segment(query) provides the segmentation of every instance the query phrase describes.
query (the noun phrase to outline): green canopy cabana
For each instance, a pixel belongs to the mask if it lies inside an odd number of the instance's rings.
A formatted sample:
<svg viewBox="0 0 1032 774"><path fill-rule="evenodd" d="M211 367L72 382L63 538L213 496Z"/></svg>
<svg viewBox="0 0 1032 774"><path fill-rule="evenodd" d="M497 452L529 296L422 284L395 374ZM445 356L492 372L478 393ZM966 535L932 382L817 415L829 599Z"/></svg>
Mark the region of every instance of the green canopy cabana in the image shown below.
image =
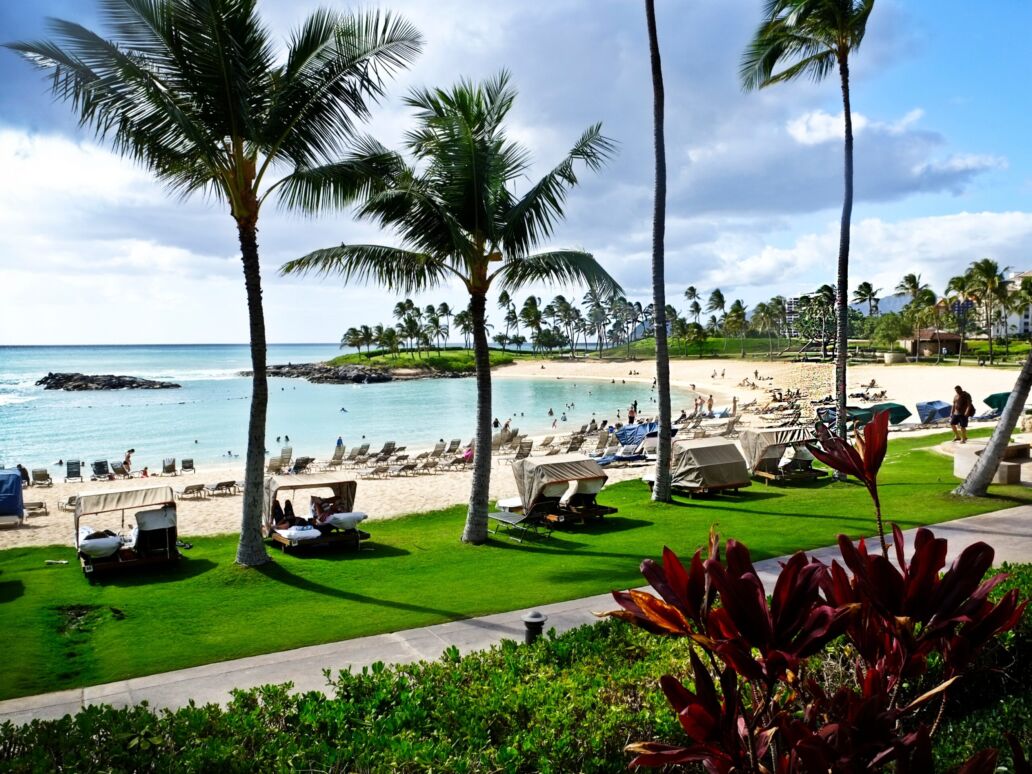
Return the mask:
<svg viewBox="0 0 1032 774"><path fill-rule="evenodd" d="M886 402L874 405L869 408L872 418L874 414L882 412L888 412L890 424L895 425L899 424L911 416L912 412L902 405L897 403Z"/></svg>
<svg viewBox="0 0 1032 774"><path fill-rule="evenodd" d="M984 398L984 403L992 409L996 411L1002 411L1006 404L1011 394L1010 392L1001 392L992 394Z"/></svg>

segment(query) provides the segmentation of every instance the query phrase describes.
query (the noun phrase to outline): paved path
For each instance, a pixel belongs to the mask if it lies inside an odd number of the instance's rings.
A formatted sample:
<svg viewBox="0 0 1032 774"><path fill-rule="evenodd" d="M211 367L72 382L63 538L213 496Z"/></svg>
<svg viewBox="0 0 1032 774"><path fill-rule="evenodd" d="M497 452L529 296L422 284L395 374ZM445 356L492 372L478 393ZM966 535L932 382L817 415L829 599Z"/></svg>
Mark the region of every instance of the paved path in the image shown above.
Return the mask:
<svg viewBox="0 0 1032 774"><path fill-rule="evenodd" d="M455 646L463 653L488 647L504 639L523 639L523 625L519 617L531 608L494 615L240 659L78 689L56 692L0 702L0 722L24 723L36 718L58 718L92 704L131 705L146 700L154 708L178 708L192 700L200 704L227 701L233 688L245 689L271 683L292 682L298 691L321 690L327 686L323 670L359 669L375 662L400 663L438 659L447 647ZM949 563L969 544L983 539L996 548L996 562L1032 562L1032 506L1024 506L934 525L935 535L949 539ZM613 609L615 604L607 594L536 607L548 616L547 626L561 632L597 620L592 613ZM772 588L782 558L765 560L756 565L769 592ZM839 556L836 546L808 552L827 562ZM914 529L905 533L908 547L912 545Z"/></svg>

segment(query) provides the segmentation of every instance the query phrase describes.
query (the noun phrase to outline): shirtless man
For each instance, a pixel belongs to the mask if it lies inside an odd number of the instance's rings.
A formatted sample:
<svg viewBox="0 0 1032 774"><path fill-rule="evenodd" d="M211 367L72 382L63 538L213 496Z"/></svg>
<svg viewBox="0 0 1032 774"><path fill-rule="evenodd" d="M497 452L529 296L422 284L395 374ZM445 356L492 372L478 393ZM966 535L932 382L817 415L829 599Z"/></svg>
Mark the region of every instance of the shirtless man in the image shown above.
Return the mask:
<svg viewBox="0 0 1032 774"><path fill-rule="evenodd" d="M954 435L954 442L967 443L967 429L969 417L973 414L973 404L971 394L963 390L958 384L955 388L955 396L953 401L950 422Z"/></svg>

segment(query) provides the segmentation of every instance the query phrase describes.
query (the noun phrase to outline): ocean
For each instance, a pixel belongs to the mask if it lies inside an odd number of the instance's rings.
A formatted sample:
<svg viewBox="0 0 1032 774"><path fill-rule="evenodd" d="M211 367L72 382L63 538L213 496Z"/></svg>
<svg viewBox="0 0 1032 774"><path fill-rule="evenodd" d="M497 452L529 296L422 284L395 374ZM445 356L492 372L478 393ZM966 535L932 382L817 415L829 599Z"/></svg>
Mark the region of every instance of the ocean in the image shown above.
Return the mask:
<svg viewBox="0 0 1032 774"><path fill-rule="evenodd" d="M192 458L199 463L226 462L244 456L251 381L238 373L250 367L248 345L154 345L150 346L80 346L0 347L0 466L52 467L59 459L120 460L127 449L135 448L134 468L159 468L163 457ZM467 442L474 432L475 384L472 378L411 380L368 385L324 385L297 379L271 378L266 443L269 452L277 452L288 435L295 454L328 457L339 434L348 447L367 441L377 447L387 440L418 447L458 436ZM534 435L551 431L550 407L559 417L568 404L575 404L557 430L567 431L594 416L612 420L634 400L648 414L652 392L647 385L582 380L497 378L493 380L493 414ZM182 389L76 392L43 389L34 383L50 371L126 375L178 382ZM282 344L268 346L269 364L316 362L341 354L334 344ZM691 398L675 393L675 408L680 397L687 406Z"/></svg>

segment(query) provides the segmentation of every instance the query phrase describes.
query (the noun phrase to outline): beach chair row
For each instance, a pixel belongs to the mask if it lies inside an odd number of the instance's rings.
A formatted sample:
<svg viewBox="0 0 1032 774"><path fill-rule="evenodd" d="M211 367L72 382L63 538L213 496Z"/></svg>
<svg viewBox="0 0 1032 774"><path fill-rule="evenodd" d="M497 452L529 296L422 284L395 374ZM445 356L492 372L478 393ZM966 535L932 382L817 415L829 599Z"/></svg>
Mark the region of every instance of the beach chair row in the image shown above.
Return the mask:
<svg viewBox="0 0 1032 774"><path fill-rule="evenodd" d="M135 477L138 472L127 470L123 463L111 463L105 459L91 462L88 474L82 461L70 460L65 463L65 482L77 481L81 482L87 474L91 481L119 479L129 479ZM192 458L183 458L181 465L177 470L175 458L164 458L160 475L172 476L197 472ZM33 477L35 482L36 473L45 473L49 483L43 485L53 485L48 472L33 470ZM156 471L153 475L159 475Z"/></svg>

